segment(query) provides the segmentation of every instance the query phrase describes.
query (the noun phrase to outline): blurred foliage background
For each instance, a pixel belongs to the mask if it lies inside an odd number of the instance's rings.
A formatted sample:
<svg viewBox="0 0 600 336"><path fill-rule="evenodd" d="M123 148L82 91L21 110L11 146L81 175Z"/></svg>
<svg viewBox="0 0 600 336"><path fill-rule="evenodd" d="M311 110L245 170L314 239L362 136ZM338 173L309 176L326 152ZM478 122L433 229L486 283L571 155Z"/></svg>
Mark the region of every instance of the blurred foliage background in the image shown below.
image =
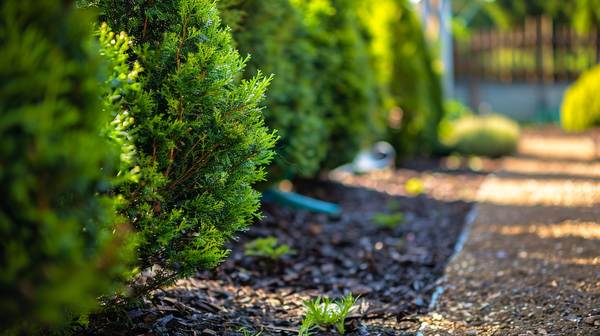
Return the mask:
<svg viewBox="0 0 600 336"><path fill-rule="evenodd" d="M430 154L438 147L437 124L443 115L442 96L439 73L435 71L434 52L424 38L414 5L407 0L278 0L274 1L254 0L228 0L219 3L221 14L225 23L232 27L236 46L242 54L250 54L251 58L245 76L250 76L259 69L276 75L267 95L266 124L277 130L280 136L278 156L270 169L269 180L299 176L310 177L322 169L329 169L351 161L358 151L379 139L386 139L396 147L401 157L419 154Z"/></svg>

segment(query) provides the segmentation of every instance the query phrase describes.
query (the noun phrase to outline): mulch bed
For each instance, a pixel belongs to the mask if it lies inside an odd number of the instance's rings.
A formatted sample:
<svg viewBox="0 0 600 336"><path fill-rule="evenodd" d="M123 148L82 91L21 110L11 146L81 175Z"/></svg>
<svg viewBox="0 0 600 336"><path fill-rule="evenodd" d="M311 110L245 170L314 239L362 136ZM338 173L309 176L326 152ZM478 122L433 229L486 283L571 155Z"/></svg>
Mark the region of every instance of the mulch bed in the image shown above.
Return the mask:
<svg viewBox="0 0 600 336"><path fill-rule="evenodd" d="M341 205L343 212L338 216L291 209L263 202L262 211L266 218L253 224L248 232L239 234L239 241L228 244L232 254L219 267L178 282L177 286L154 292L154 300L142 308L127 312L125 320L105 315L92 317L96 335L239 335L256 333L263 329L262 335L295 335L304 314L303 300L314 299L319 295L336 299L349 294L360 295L359 307L346 321L348 335L415 335L420 325L417 317L427 312L438 279L442 276L472 204L464 201L440 201L432 197L433 190L426 190L429 194L401 196L320 180L296 181L295 190L301 194ZM255 239L272 236L278 238L279 243L288 245L298 253L276 260L245 255L244 244ZM453 175L414 171L410 176L423 174L441 184L466 180L476 189L484 175L460 172ZM371 221L374 213L391 214L399 211L403 214L404 223L394 228L380 228ZM316 335L329 335L332 331L323 331ZM461 199L459 195L450 199ZM400 175L407 175L406 169Z"/></svg>

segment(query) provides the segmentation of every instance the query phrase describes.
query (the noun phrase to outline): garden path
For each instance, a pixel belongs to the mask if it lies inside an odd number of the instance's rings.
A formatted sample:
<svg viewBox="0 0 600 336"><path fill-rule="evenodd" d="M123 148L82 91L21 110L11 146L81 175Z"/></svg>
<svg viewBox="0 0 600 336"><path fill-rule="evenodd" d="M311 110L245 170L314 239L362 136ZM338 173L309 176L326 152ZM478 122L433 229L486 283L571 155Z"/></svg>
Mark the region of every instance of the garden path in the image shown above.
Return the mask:
<svg viewBox="0 0 600 336"><path fill-rule="evenodd" d="M594 140L594 134L571 136L555 131L547 132L526 132L521 138L517 155L502 160L502 168L496 173L488 175L478 191L477 198L481 203L476 206L477 214L469 226L466 242L448 265L444 276L438 283L439 289L443 289L428 316L422 319L418 335L600 335L600 163L598 158L600 146Z"/></svg>

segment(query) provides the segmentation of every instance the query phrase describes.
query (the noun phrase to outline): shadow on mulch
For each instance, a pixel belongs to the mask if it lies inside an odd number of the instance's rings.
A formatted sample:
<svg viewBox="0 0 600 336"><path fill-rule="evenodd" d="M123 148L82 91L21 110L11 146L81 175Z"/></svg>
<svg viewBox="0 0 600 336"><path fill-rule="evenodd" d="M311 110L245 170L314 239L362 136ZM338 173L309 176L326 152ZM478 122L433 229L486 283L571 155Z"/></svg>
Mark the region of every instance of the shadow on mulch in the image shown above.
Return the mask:
<svg viewBox="0 0 600 336"><path fill-rule="evenodd" d="M154 292L155 299L147 304L147 308L130 311L118 322L105 315L94 335L243 335L243 330L253 334L264 328L262 335L295 335L304 314L303 300L314 299L319 295L336 299L349 294L360 295L359 307L346 321L348 335L368 335L376 331L379 335L413 335L419 326L415 315L426 313L438 279L443 273L471 204L462 201L442 202L424 195L413 197L394 196L361 188L355 188L325 181L307 180L296 183L296 192L341 205L344 211L338 216L312 213L263 202L262 211L266 218L253 224L248 232L239 234L239 242L228 243L231 253L224 263L215 269L178 282L177 286ZM244 243L269 236L277 237L280 244L286 244L298 253L273 260L245 255ZM405 221L393 228L380 228L371 220L375 214L391 215L400 211ZM330 334L330 330L315 334Z"/></svg>

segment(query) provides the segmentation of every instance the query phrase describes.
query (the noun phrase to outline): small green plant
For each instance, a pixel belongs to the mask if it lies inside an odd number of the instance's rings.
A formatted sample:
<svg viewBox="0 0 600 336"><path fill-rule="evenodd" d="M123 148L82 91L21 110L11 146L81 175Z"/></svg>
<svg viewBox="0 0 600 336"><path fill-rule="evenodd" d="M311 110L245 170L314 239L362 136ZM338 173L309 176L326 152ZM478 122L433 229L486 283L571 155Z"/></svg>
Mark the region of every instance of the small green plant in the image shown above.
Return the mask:
<svg viewBox="0 0 600 336"><path fill-rule="evenodd" d="M388 228L392 229L404 223L404 218L402 213L398 212L396 213L388 214L380 213L376 213L373 215L372 222L376 224L379 228Z"/></svg>
<svg viewBox="0 0 600 336"><path fill-rule="evenodd" d="M391 213L392 214L380 213L375 213L372 218L371 221L379 227L382 228L386 228L391 229L395 228L404 223L404 218L403 214L399 210L400 207L398 203L391 201L386 204Z"/></svg>
<svg viewBox="0 0 600 336"><path fill-rule="evenodd" d="M269 237L265 238L259 238L255 240L244 245L246 249L245 254L251 256L267 257L275 260L280 258L284 255L292 255L297 253L296 251L291 249L287 244L285 244L278 246L278 239L275 237Z"/></svg>
<svg viewBox="0 0 600 336"><path fill-rule="evenodd" d="M302 322L299 332L299 336L306 336L310 335L310 331L316 328L326 329L333 326L339 332L344 335L345 331L344 324L347 315L358 307L354 305L359 297L353 298L351 292L348 297L336 302L326 298L322 299L320 295L315 301L304 301L304 305L307 307L306 315Z"/></svg>
<svg viewBox="0 0 600 336"><path fill-rule="evenodd" d="M423 183L421 179L417 177L414 177L405 182L405 187L406 191L411 194L416 195L423 193L425 188Z"/></svg>
<svg viewBox="0 0 600 336"><path fill-rule="evenodd" d="M262 327L260 331L261 332L255 333L257 334L252 334L243 328L241 328L237 331L240 332L241 332L245 335L243 336L258 336L262 333L264 329Z"/></svg>

